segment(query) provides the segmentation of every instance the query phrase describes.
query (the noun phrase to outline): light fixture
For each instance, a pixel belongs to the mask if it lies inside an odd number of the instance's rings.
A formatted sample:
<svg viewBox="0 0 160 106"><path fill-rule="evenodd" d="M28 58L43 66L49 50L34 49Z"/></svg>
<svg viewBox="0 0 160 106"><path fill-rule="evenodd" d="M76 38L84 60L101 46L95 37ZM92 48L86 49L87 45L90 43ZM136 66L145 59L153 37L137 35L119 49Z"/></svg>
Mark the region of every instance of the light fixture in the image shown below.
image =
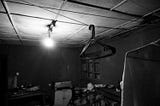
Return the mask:
<svg viewBox="0 0 160 106"><path fill-rule="evenodd" d="M46 26L49 28L47 29L52 32L53 27L57 26L56 25L57 20L52 20L52 22Z"/></svg>
<svg viewBox="0 0 160 106"><path fill-rule="evenodd" d="M55 46L55 42L52 40L54 39L52 39L48 37L43 40L43 45L48 48L51 48Z"/></svg>
<svg viewBox="0 0 160 106"><path fill-rule="evenodd" d="M44 39L43 40L42 42L45 47L50 48L54 47L55 45L55 41L51 38L51 34L50 34L52 31L52 29L55 25L56 21L52 21L51 24L47 25L48 29L48 37Z"/></svg>

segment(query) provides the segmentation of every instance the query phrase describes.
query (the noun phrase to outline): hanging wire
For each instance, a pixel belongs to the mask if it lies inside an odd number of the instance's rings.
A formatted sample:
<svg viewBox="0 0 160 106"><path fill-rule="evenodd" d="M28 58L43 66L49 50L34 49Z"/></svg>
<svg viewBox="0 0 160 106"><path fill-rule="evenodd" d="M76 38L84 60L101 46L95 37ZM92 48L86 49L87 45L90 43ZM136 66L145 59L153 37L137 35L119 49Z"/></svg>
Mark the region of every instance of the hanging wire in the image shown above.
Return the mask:
<svg viewBox="0 0 160 106"><path fill-rule="evenodd" d="M51 31L52 30L48 29L48 37L51 38Z"/></svg>

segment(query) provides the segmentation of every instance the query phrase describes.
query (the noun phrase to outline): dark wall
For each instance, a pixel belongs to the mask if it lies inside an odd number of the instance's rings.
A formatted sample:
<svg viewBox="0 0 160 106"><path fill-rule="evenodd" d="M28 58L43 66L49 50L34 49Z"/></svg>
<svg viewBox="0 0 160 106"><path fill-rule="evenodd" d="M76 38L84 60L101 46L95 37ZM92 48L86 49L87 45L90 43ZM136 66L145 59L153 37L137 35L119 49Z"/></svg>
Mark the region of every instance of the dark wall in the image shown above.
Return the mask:
<svg viewBox="0 0 160 106"><path fill-rule="evenodd" d="M19 84L23 84L26 82L32 83L34 85L39 85L43 88L46 88L51 81L66 81L71 80L73 83L74 84L78 83L79 79L80 67L79 51L75 48L63 48L58 47L52 50L49 50L41 47L23 46L3 46L2 48L1 46L1 51L6 52L8 55L8 76L12 76L15 75L16 72L19 72L20 76L19 74L18 82Z"/></svg>
<svg viewBox="0 0 160 106"><path fill-rule="evenodd" d="M3 54L0 54L0 85L1 83L0 88L0 100L2 101L1 104L3 106L7 106L7 62L8 58L7 60L7 55Z"/></svg>
<svg viewBox="0 0 160 106"><path fill-rule="evenodd" d="M123 37L119 38L113 39L109 42L108 40L103 40L103 42L116 48L117 51L115 55L107 58L105 58L98 60L100 63L99 69L101 73L101 79L98 81L95 82L110 83L118 83L116 82L121 81L121 79L123 71L124 63L125 53L128 51L144 45L156 40L159 38L160 40L160 27L154 26L148 26L135 31L131 32L128 34L123 35Z"/></svg>

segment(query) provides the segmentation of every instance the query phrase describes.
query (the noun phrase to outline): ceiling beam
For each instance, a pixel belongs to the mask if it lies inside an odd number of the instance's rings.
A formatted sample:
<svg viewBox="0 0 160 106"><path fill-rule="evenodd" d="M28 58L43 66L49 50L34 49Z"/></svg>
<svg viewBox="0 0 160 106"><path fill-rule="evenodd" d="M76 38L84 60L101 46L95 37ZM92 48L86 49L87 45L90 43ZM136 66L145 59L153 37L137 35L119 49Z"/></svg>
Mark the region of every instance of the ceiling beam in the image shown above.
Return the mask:
<svg viewBox="0 0 160 106"><path fill-rule="evenodd" d="M18 32L17 28L16 28L13 20L10 13L6 2L4 1L6 0L1 0L1 2L5 10L9 20L16 34L18 39L19 39L20 43L23 44L22 40Z"/></svg>
<svg viewBox="0 0 160 106"><path fill-rule="evenodd" d="M95 8L106 10L111 11L111 8L103 7L100 6L87 3L77 1L73 0L67 0L67 2L69 2L81 5ZM133 14L124 12L117 10L112 9L112 13L113 12L125 15L137 18L143 17L141 15Z"/></svg>

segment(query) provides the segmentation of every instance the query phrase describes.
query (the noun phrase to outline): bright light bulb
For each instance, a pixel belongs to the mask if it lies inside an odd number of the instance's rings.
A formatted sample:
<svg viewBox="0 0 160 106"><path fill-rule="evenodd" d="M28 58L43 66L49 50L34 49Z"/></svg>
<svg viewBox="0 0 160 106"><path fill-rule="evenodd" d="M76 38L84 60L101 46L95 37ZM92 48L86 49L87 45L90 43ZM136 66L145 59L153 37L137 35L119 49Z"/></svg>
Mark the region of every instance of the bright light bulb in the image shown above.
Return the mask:
<svg viewBox="0 0 160 106"><path fill-rule="evenodd" d="M47 38L43 40L43 43L45 47L50 48L54 46L55 44L55 43L52 39L47 37Z"/></svg>

